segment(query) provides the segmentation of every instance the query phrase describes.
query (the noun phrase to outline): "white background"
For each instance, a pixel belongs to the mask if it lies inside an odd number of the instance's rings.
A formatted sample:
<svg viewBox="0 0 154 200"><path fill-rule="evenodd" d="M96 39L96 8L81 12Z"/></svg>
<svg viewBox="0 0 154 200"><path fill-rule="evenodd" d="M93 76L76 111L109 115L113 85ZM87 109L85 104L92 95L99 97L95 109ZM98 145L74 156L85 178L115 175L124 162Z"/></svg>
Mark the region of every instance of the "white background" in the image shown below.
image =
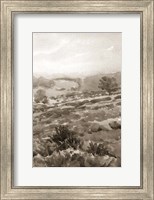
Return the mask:
<svg viewBox="0 0 154 200"><path fill-rule="evenodd" d="M14 27L14 38L15 42L14 47L14 72L15 92L14 96L15 108L14 117L15 117L14 160L15 158L14 175L15 179L13 183L17 186L140 186L140 19L139 15L125 14L122 15L118 14L111 15L99 14L78 15L78 14L59 14L45 15L19 14L15 16ZM122 167L112 168L92 168L56 168L32 168L32 32L122 32L122 131Z"/></svg>

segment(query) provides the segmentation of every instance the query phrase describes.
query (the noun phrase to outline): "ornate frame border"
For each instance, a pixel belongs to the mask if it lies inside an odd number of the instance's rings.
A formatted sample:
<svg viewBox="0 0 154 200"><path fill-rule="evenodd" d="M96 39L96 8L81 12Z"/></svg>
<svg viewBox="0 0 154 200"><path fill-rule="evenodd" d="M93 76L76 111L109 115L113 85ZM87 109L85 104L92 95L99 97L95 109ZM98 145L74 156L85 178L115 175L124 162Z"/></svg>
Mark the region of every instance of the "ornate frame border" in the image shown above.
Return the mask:
<svg viewBox="0 0 154 200"><path fill-rule="evenodd" d="M154 200L154 195L153 185L154 173L153 145L154 121L153 102L154 98L153 94L154 88L153 82L154 82L153 50L154 44L153 30L154 26L153 19L154 14L153 7L154 0L88 0L48 0L50 1L42 0L11 0L13 1L5 0L0 0L1 4L1 67L0 80L1 96L0 100L1 104L1 113L0 120L1 124L0 131L1 135L0 146L0 152L1 160L0 164L1 190L1 199L3 200L12 199L10 200L19 199L43 199L41 200L50 199L119 199ZM141 143L141 187L14 187L13 182L13 105L13 36L12 32L13 28L13 17L17 11L22 13L29 12L41 14L42 12L71 13L109 13L139 13L141 18L141 62L142 66L141 81L141 114L142 112L141 125L142 134Z"/></svg>

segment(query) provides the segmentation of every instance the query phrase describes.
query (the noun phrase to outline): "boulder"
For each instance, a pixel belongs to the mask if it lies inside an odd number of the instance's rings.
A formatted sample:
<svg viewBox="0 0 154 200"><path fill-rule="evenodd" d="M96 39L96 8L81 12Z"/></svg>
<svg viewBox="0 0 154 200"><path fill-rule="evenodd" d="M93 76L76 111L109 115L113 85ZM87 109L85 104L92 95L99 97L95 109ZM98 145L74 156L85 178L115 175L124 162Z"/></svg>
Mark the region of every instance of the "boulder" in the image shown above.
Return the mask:
<svg viewBox="0 0 154 200"><path fill-rule="evenodd" d="M83 141L81 145L81 149L84 151L87 151L90 143L91 143L90 139L89 141Z"/></svg>
<svg viewBox="0 0 154 200"><path fill-rule="evenodd" d="M101 130L108 131L112 130L107 121L105 121L101 124L100 125Z"/></svg>
<svg viewBox="0 0 154 200"><path fill-rule="evenodd" d="M105 121L98 122L100 126L100 129L105 131L109 131L113 129L109 126L109 124L108 120L103 120Z"/></svg>
<svg viewBox="0 0 154 200"><path fill-rule="evenodd" d="M47 141L46 145L45 143L46 149L46 151L47 155L51 155L57 148L57 144L53 142L52 143L49 141Z"/></svg>
<svg viewBox="0 0 154 200"><path fill-rule="evenodd" d="M111 121L109 124L111 128L116 130L117 129L121 129L121 123L118 122L120 121Z"/></svg>
<svg viewBox="0 0 154 200"><path fill-rule="evenodd" d="M99 124L97 123L92 123L90 127L90 130L93 132L97 132L101 130L102 130Z"/></svg>

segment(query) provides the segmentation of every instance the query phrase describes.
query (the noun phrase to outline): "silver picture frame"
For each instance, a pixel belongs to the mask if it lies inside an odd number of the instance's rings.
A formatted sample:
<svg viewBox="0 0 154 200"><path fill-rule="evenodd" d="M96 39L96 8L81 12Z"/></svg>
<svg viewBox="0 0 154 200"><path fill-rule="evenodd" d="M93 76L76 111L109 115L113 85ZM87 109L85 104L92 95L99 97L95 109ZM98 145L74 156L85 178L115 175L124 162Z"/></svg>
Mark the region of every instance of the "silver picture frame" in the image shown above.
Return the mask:
<svg viewBox="0 0 154 200"><path fill-rule="evenodd" d="M59 0L52 1L41 0L37 1L31 0L15 1L1 0L1 66L0 81L1 95L0 99L1 103L1 115L0 119L1 123L1 131L0 150L1 160L0 164L1 190L1 200L30 199L81 199L120 199L153 200L154 198L153 182L154 178L153 173L154 172L153 147L154 120L153 103L154 98L153 94L154 88L154 80L153 51L154 44L153 29L153 17L154 15L153 0L113 0L95 0L97 1L89 0L90 1L67 0L63 1ZM141 166L141 184L139 187L135 186L125 187L104 186L72 187L57 186L51 187L37 187L25 186L17 187L13 185L14 171L13 149L15 145L13 127L14 122L13 115L14 110L13 107L13 95L14 91L13 74L13 50L14 52L13 43L14 39L13 30L14 25L13 20L14 16L18 13L35 13L39 14L44 13L101 13L114 14L112 13L123 14L136 13L140 15L141 27L140 54L141 52L141 72L140 76L141 86L141 120L141 156L140 160Z"/></svg>

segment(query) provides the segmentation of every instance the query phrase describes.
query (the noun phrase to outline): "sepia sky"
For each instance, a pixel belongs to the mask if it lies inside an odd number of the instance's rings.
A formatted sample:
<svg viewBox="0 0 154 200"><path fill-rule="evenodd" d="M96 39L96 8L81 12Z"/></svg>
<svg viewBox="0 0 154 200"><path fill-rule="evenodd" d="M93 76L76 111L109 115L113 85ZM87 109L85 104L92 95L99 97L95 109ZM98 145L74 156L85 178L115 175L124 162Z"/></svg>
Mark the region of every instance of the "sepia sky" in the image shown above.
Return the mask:
<svg viewBox="0 0 154 200"><path fill-rule="evenodd" d="M117 72L121 71L121 63L122 57L121 53L122 49L122 37L121 33L33 33L33 73L37 75L48 75L48 76L61 73L60 74L76 76L85 76L92 75L100 73L110 73Z"/></svg>

